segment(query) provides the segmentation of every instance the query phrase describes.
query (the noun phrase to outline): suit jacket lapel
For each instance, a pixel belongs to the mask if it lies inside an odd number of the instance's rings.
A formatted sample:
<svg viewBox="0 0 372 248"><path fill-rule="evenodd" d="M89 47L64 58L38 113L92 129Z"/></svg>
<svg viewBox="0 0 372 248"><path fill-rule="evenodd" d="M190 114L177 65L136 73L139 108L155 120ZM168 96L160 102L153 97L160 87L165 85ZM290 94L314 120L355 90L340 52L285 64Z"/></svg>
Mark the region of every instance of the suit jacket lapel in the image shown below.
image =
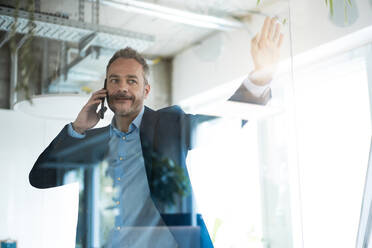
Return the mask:
<svg viewBox="0 0 372 248"><path fill-rule="evenodd" d="M152 162L153 148L154 141L155 127L157 120L157 116L156 111L153 110L145 106L145 108L140 127L140 136L142 151L144 159L146 169L146 173L149 184L151 181Z"/></svg>

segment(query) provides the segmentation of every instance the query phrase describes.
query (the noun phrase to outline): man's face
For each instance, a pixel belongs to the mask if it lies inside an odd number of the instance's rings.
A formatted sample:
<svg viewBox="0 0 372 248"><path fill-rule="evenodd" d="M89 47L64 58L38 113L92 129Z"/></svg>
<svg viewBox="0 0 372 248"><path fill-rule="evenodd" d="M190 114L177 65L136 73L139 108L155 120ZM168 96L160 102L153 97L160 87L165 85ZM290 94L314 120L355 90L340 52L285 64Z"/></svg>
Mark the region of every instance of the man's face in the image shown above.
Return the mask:
<svg viewBox="0 0 372 248"><path fill-rule="evenodd" d="M134 116L138 114L142 108L144 100L150 91L150 86L145 83L142 65L133 59L129 59L117 58L110 66L107 73L107 83L106 87L108 96L108 104L110 108L116 115L123 116Z"/></svg>

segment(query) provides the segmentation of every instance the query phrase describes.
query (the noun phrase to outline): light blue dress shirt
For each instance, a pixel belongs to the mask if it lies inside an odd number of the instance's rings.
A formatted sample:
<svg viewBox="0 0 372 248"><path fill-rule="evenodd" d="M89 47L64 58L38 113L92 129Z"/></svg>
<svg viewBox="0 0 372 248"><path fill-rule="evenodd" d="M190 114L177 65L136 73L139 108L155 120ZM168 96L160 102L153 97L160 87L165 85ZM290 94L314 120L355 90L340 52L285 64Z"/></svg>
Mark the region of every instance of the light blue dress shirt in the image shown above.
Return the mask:
<svg viewBox="0 0 372 248"><path fill-rule="evenodd" d="M105 159L108 166L101 175L110 179L112 197L112 204L109 208L113 214L102 214L107 208L101 210L101 216L111 216L112 220L105 220L105 223L112 223L109 229L109 233L101 234L101 244L106 244L106 247L178 247L168 228L164 227L160 215L151 198L142 151L140 136L140 126L144 111L144 106L138 115L129 126L128 132L122 132L117 128L114 117L110 125L110 136L108 152ZM71 137L78 138L84 138L85 134L77 133L70 124L68 128L68 133ZM101 223L100 230L107 229L103 228Z"/></svg>

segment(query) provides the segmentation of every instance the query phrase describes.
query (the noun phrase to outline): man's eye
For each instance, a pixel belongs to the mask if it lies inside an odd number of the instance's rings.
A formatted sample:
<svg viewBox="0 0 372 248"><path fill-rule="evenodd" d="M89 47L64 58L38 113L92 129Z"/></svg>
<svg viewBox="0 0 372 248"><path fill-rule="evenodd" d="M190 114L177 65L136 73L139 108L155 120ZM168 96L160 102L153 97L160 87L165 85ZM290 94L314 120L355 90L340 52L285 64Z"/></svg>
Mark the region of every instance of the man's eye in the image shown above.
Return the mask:
<svg viewBox="0 0 372 248"><path fill-rule="evenodd" d="M110 82L115 83L116 83L120 80L116 79L111 79Z"/></svg>
<svg viewBox="0 0 372 248"><path fill-rule="evenodd" d="M133 84L137 83L137 81L135 80L128 80L128 83Z"/></svg>

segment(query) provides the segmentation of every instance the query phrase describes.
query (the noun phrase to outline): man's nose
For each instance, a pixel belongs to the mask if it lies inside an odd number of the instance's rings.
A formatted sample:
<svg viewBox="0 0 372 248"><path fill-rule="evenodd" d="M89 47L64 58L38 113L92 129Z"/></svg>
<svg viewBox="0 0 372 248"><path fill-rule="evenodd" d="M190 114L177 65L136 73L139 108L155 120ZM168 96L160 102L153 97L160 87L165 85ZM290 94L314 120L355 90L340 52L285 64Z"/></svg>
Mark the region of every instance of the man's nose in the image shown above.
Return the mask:
<svg viewBox="0 0 372 248"><path fill-rule="evenodd" d="M120 91L123 91L128 92L129 85L128 84L125 80L122 80L118 85Z"/></svg>

